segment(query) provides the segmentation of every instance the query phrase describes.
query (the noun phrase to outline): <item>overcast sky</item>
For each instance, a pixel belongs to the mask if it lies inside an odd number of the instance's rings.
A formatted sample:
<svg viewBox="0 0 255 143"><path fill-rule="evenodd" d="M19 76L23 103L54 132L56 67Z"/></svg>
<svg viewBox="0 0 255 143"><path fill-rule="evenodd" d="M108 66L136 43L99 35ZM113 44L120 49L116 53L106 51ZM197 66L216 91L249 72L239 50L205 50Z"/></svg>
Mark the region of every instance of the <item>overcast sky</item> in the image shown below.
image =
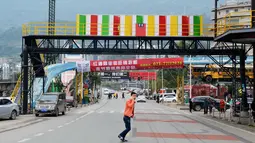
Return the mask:
<svg viewBox="0 0 255 143"><path fill-rule="evenodd" d="M197 14L206 14L210 17L210 11L212 8L215 0L56 0L56 20L67 20L74 21L77 14L166 14L171 15L179 14L181 15L185 13L190 15ZM48 15L48 0L1 0L0 9L0 29L5 29L9 28L13 26L20 26L24 23L34 21L47 21Z"/></svg>

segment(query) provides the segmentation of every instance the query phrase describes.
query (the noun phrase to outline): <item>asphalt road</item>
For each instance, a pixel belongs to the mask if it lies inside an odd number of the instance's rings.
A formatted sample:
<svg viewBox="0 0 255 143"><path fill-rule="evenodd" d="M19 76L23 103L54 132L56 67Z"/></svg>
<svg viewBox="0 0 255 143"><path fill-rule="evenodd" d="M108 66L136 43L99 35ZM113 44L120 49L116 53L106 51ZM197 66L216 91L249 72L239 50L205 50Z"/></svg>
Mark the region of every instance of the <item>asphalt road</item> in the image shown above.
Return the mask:
<svg viewBox="0 0 255 143"><path fill-rule="evenodd" d="M85 143L83 142L92 143L118 143L120 142L117 136L124 128L123 117L123 111L125 100L123 99L112 99L101 103L69 112L68 115L56 117L43 117L45 121L23 128L2 133L0 133L0 143ZM193 118L189 113L184 113L174 109L158 104L152 101L145 103L137 103L136 105L135 118L132 123L132 131L128 134L127 139L133 143L202 143L248 143L251 142L227 131L207 125L198 119ZM241 131L237 131L237 133Z"/></svg>

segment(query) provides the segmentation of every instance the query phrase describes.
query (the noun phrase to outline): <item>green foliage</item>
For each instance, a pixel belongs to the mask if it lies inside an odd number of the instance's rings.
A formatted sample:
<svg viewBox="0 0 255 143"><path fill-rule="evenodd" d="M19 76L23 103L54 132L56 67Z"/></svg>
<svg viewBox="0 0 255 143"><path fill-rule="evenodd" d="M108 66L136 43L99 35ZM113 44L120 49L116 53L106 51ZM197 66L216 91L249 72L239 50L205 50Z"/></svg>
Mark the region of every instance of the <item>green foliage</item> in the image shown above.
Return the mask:
<svg viewBox="0 0 255 143"><path fill-rule="evenodd" d="M178 75L180 75L181 77L182 74L187 75L187 69L164 69L163 72L164 76L163 74L164 81L163 79L163 85L164 87L162 88L176 88L177 86L177 82L176 80ZM157 73L157 82L156 80L157 89L161 89L162 87L162 70L159 70ZM155 88L155 81L150 81L150 87L154 92Z"/></svg>

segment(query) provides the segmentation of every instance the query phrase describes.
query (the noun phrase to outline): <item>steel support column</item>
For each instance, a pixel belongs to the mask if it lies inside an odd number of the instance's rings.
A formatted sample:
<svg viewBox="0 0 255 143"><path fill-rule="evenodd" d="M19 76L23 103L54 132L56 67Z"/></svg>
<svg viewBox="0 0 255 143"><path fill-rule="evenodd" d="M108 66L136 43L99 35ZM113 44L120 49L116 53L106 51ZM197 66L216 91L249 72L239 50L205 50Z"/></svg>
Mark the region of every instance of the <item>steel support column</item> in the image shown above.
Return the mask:
<svg viewBox="0 0 255 143"><path fill-rule="evenodd" d="M26 44L23 50L23 73L24 71L23 76L23 114L27 114L28 104L28 81L29 83L28 74L29 70L28 67L29 69L28 62L28 51L27 46Z"/></svg>
<svg viewBox="0 0 255 143"><path fill-rule="evenodd" d="M236 82L236 63L237 65L236 57L234 54L232 57L233 74L232 81L232 96L234 108L233 113L235 117L236 114L236 101L237 97Z"/></svg>
<svg viewBox="0 0 255 143"><path fill-rule="evenodd" d="M252 113L254 121L255 121L255 76L254 78L255 72L255 61L254 63L255 59L255 48L254 50L255 46L255 43L252 43L253 51L253 80L252 78L253 82L253 101L251 107L253 112ZM255 1L253 0L251 0L251 8L252 12L251 14L252 18L251 20L252 28L255 28Z"/></svg>
<svg viewBox="0 0 255 143"><path fill-rule="evenodd" d="M243 50L240 54L240 69L241 81L242 97L242 111L248 111L247 107L248 107L247 101L246 88L246 82L245 67L245 50Z"/></svg>
<svg viewBox="0 0 255 143"><path fill-rule="evenodd" d="M217 10L218 4L218 0L215 0L215 7L214 20L214 37L217 37Z"/></svg>
<svg viewBox="0 0 255 143"><path fill-rule="evenodd" d="M255 28L255 1L253 0L251 0L251 4L252 16L252 22L251 25L252 23L252 28ZM252 44L253 48L253 75L255 75L255 67L254 69L255 65L255 61L254 63L255 59L255 55L254 57L255 53L255 49L254 51L255 45L255 43ZM253 76L253 99L255 103L255 79Z"/></svg>

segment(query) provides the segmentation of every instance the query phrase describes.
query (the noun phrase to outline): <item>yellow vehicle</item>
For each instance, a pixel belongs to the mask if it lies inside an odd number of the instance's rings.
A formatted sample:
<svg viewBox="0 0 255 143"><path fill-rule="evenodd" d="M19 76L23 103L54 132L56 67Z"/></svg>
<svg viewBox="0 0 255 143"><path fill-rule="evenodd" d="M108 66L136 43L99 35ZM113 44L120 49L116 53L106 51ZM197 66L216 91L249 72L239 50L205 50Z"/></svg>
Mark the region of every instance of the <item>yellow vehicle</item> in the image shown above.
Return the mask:
<svg viewBox="0 0 255 143"><path fill-rule="evenodd" d="M203 65L193 65L191 66L192 70L191 68L192 74L192 78L199 78L203 75L202 74L205 70L205 66Z"/></svg>
<svg viewBox="0 0 255 143"><path fill-rule="evenodd" d="M204 69L204 73L203 71L202 74L201 73L203 79L208 82L212 82L214 80L230 80L232 79L230 75L228 75L233 73L233 70L232 65L224 65L224 66L226 70L224 70L217 65L213 64L209 65L206 65ZM246 71L245 70L246 78L247 81L251 79L253 79L253 66L249 65L245 65ZM240 80L240 68L238 65L236 68L236 78L239 78Z"/></svg>

